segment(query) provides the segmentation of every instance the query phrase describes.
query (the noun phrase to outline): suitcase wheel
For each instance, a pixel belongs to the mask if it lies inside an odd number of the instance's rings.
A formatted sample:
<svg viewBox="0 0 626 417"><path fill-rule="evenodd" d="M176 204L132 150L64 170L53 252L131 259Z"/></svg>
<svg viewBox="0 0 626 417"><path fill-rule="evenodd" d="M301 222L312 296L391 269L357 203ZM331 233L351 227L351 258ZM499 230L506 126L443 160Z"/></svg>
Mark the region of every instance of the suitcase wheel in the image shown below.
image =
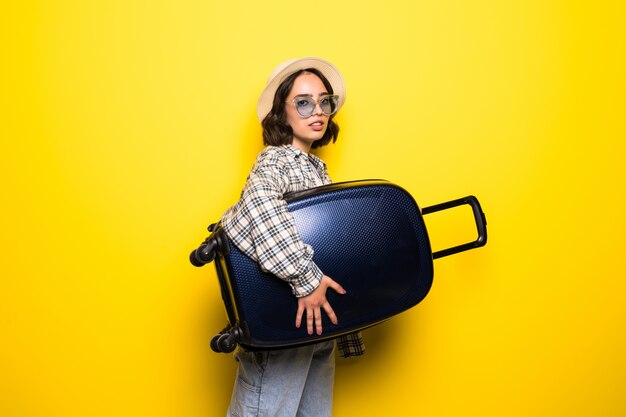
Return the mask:
<svg viewBox="0 0 626 417"><path fill-rule="evenodd" d="M237 345L237 341L239 337L239 330L236 326L230 329L226 329L221 332L217 334L211 339L210 346L213 351L217 353L230 353L234 351Z"/></svg>

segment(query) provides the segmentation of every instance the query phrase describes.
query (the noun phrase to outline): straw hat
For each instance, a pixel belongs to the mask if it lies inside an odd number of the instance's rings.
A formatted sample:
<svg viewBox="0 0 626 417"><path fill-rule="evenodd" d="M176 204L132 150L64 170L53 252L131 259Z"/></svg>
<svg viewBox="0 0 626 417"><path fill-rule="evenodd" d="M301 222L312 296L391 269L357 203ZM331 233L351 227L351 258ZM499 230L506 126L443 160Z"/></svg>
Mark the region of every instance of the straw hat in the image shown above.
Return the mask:
<svg viewBox="0 0 626 417"><path fill-rule="evenodd" d="M321 58L315 57L306 57L290 60L279 64L274 70L269 77L266 85L260 96L257 106L257 113L259 121L262 121L271 110L276 91L285 78L294 73L303 69L314 68L321 72L326 78L332 86L333 93L339 96L338 106L337 111L344 105L346 94L344 81L338 69L331 63Z"/></svg>

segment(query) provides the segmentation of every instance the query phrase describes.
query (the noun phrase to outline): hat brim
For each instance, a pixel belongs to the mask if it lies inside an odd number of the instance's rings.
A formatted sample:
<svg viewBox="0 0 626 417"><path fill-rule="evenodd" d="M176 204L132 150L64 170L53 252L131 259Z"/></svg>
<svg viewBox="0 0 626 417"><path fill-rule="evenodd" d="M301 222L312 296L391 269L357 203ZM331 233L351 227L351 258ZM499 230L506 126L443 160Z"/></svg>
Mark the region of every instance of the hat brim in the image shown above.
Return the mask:
<svg viewBox="0 0 626 417"><path fill-rule="evenodd" d="M345 102L346 92L344 80L337 68L331 63L321 58L315 57L306 57L288 61L278 66L270 76L266 85L259 98L257 105L257 115L260 122L265 118L272 108L276 91L285 78L294 73L303 69L314 68L321 72L329 82L333 89L333 93L339 96L338 106L337 111L341 108Z"/></svg>

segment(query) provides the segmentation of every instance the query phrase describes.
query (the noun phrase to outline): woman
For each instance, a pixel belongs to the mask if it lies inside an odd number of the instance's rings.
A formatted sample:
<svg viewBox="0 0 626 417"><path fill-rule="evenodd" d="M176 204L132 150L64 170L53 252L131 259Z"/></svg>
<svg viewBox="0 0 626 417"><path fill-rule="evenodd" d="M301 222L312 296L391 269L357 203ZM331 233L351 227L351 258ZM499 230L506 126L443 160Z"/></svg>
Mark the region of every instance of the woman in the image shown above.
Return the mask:
<svg viewBox="0 0 626 417"><path fill-rule="evenodd" d="M258 263L264 271L269 272L289 283L299 304L294 322L295 327L306 326L308 334L323 334L322 314L326 314L332 323L336 324L338 319L326 298L326 290L331 289L342 295L346 292L336 281L325 275L313 261L313 249L300 239L292 216L287 210L283 194L331 183L324 161L309 153L311 149L336 141L340 129L333 118L345 101L345 87L342 76L333 64L320 58L311 57L287 61L278 66L271 74L258 102L257 113L263 127L263 137L266 147L258 156L237 204L225 212L221 220L225 231L235 245ZM239 367L228 415L237 416L309 416L331 416L335 341L331 340L308 346L273 351L251 352L241 349L235 355ZM339 345L344 357L361 355L364 351L359 333L340 338Z"/></svg>

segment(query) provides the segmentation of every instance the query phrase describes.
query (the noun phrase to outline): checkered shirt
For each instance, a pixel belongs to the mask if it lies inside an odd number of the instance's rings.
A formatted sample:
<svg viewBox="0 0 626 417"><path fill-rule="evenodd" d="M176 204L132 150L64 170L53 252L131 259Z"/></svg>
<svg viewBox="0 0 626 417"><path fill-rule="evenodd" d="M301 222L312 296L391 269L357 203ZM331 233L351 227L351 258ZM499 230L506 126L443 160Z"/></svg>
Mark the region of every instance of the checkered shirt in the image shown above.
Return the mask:
<svg viewBox="0 0 626 417"><path fill-rule="evenodd" d="M302 241L296 228L293 216L288 212L284 194L326 184L331 182L325 163L316 156L303 152L291 145L268 146L259 154L246 182L239 201L222 215L221 224L231 241L243 252L258 263L263 271L268 272L289 283L295 296L302 297L311 293L319 286L323 273L313 261L313 248ZM365 352L360 332L341 336L338 345L342 357L358 356Z"/></svg>

